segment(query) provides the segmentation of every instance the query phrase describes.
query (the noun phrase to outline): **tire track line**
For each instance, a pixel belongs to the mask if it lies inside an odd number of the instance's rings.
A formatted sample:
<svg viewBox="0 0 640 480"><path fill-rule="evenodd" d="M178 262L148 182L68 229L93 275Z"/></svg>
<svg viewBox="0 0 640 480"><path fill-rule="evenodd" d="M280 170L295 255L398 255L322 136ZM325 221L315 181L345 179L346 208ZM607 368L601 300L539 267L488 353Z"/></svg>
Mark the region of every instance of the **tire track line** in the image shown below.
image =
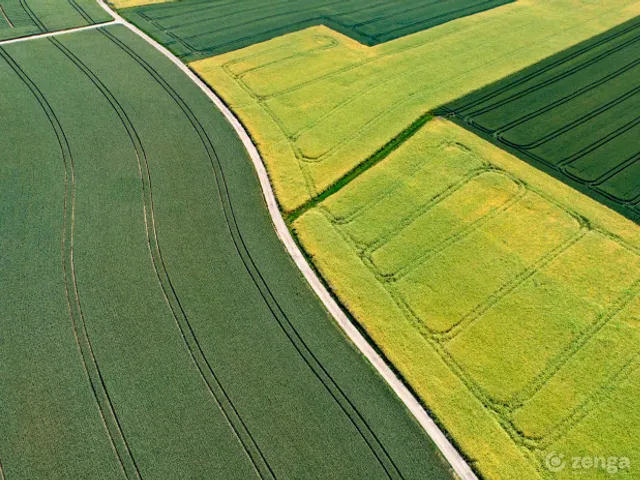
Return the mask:
<svg viewBox="0 0 640 480"><path fill-rule="evenodd" d="M52 38L51 41L84 73L110 104L120 120L132 144L136 155L142 188L144 217L147 245L158 282L191 357L210 393L237 437L258 475L262 478L276 478L262 453L227 394L201 348L193 329L174 289L162 257L157 233L149 164L147 156L139 136L125 111L114 95L95 74L74 54L56 39Z"/></svg>
<svg viewBox="0 0 640 480"><path fill-rule="evenodd" d="M471 108L474 108L508 91L548 72L583 55L626 34L640 28L640 22L636 22L628 27L612 35L607 36L596 42L585 46L571 53L565 57L556 60L538 70L533 71L504 86L493 91L489 91L484 95L476 99L472 99L469 103L456 106L455 101L450 103L450 107L443 106L439 108L446 109L447 113L454 112L462 112ZM457 114L463 117L462 113Z"/></svg>
<svg viewBox="0 0 640 480"><path fill-rule="evenodd" d="M76 186L75 177L75 166L69 143L61 124L47 99L37 86L6 51L0 47L0 55L31 91L49 120L56 135L61 151L65 169L64 182L63 231L61 241L62 270L65 288L67 305L72 323L75 338L80 354L84 370L92 390L102 421L123 473L128 478L142 478L123 431L107 389L92 346L80 300L74 257L75 211Z"/></svg>
<svg viewBox="0 0 640 480"><path fill-rule="evenodd" d="M217 182L219 196L228 228L237 252L247 272L271 313L289 340L305 362L347 416L390 478L403 478L399 470L386 450L366 421L306 344L291 321L281 308L267 284L249 252L239 228L221 162L207 133L186 103L174 89L142 58L107 30L101 31L139 62L173 99L191 123L195 131L200 138L211 163Z"/></svg>
<svg viewBox="0 0 640 480"><path fill-rule="evenodd" d="M43 33L47 32L48 30L44 24L40 20L36 14L32 11L30 7L25 0L19 0L22 7L25 12L29 17L36 27Z"/></svg>
<svg viewBox="0 0 640 480"><path fill-rule="evenodd" d="M385 361L366 340L329 293L305 259L290 233L281 214L264 164L256 148L243 126L218 96L192 71L174 55L139 29L126 21L106 5L103 0L98 0L99 4L115 19L123 23L126 27L160 52L193 81L221 112L240 138L256 170L267 206L277 234L284 246L311 287L344 332L384 379L416 419L460 477L465 480L477 480L476 476L466 462L427 413L420 403L390 368Z"/></svg>
<svg viewBox="0 0 640 480"><path fill-rule="evenodd" d="M0 13L10 27L11 28L15 28L15 27L8 17L2 5L0 3Z"/></svg>

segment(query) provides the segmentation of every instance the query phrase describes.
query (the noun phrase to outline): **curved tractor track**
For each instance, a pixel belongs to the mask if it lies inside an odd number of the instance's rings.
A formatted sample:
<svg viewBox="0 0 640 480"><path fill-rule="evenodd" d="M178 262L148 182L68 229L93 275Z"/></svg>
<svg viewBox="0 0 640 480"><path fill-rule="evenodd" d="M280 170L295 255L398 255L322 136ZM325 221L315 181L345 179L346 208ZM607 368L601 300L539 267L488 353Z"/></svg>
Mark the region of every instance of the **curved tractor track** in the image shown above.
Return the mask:
<svg viewBox="0 0 640 480"><path fill-rule="evenodd" d="M266 329L276 328L281 343L273 346L275 356L285 349L294 373L289 386L271 393L290 397L296 387L316 392L304 407L311 422L314 409L331 420L333 425L312 425L334 443L327 460L353 472L351 455L382 479L418 478L431 468L434 476L449 475L423 434L376 376L323 320L320 307L303 307L301 312L292 311L292 302L282 299L286 292L261 258L256 258L256 242L246 231L264 231L264 213L248 213L238 190L238 174L229 163L230 147L218 145L212 136L212 127L202 123L202 105L197 113L189 99L166 78L167 69L125 40L116 24L122 24L171 60L209 97L231 125L254 163L276 233L306 279L346 334L383 377L462 478L476 478L469 467L398 378L349 321L304 260L281 217L262 162L242 126L216 96L172 54L99 2L114 19L107 27L76 34L102 38L127 61L134 62L158 91L162 91L189 131L203 158L207 159L223 225L216 226L222 238L227 237L236 258L232 260L244 272L237 280L243 289L253 289L247 315L259 310ZM184 278L174 279L177 259L174 245L161 247L161 238L167 238L166 205L161 198L166 187L160 181L160 206L158 211L154 159L137 115L92 62L87 60L72 41L59 41L55 32L47 33L48 41L96 90L122 130L118 134L127 139L137 169L146 249L157 285L192 367L256 475L263 479L290 476L296 467L287 474L287 460L266 441L267 430L283 419L262 418L248 406L260 392L231 377L228 363L211 344L211 337L198 315ZM64 167L64 195L63 232L61 241L62 267L68 309L84 372L121 473L128 478L144 478L150 458L140 453L140 430L135 429L125 391L113 374L101 330L95 330L94 298L81 301L84 274L76 272L76 231L77 175L74 148L65 131L67 119L59 116L45 95L14 58L1 47L1 58L32 93L55 133ZM277 263L293 283L300 280L272 248ZM314 304L312 294L297 286L291 286L303 302ZM303 397L291 399L293 408L300 408ZM251 218L261 218L259 227L246 224ZM323 441L300 436L301 443ZM0 478L4 478L7 466L0 465ZM88 264L81 253L80 268ZM251 373L258 367L240 366ZM305 310L312 318L300 317ZM360 386L354 386L352 380L357 379ZM333 358L335 349L342 353ZM270 346L260 346L268 353ZM257 345L260 339L249 340Z"/></svg>

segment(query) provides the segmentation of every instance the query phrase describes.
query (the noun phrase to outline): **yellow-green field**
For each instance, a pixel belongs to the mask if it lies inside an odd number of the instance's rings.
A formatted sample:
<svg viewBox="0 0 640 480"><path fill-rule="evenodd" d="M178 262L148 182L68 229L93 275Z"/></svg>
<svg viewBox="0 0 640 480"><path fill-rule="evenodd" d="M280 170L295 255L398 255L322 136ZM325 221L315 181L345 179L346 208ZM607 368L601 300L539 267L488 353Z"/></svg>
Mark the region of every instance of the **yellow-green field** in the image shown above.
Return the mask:
<svg viewBox="0 0 640 480"><path fill-rule="evenodd" d="M425 31L370 48L322 26L311 28L237 51L192 63L191 67L221 94L247 126L265 159L283 210L292 211L330 185L383 146L421 115L438 106L515 72L537 61L593 36L640 14L640 3L632 0L521 0L515 3L453 21Z"/></svg>
<svg viewBox="0 0 640 480"><path fill-rule="evenodd" d="M172 0L108 0L108 3L116 8L121 9L135 7L145 5L164 3L171 1Z"/></svg>
<svg viewBox="0 0 640 480"><path fill-rule="evenodd" d="M430 122L393 154L301 217L292 225L302 244L335 293L444 426L482 474L489 478L532 478L550 473L543 462L550 451L569 456L625 456L640 467L640 413L636 400L640 394L640 232L637 225L450 122L438 119ZM585 478L598 478L604 471L592 467ZM574 469L566 467L557 478L573 478ZM637 472L637 468L618 472L620 477Z"/></svg>

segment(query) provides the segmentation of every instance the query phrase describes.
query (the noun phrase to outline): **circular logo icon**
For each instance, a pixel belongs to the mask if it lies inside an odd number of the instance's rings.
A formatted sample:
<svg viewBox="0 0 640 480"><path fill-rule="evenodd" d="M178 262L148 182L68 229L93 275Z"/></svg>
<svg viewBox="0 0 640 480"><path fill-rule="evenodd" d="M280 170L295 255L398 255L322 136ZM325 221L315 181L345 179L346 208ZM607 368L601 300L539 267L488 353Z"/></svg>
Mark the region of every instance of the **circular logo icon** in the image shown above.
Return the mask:
<svg viewBox="0 0 640 480"><path fill-rule="evenodd" d="M545 460L545 464L548 470L552 472L559 472L565 467L566 463L564 459L564 454L558 454L555 452L551 452L546 456Z"/></svg>

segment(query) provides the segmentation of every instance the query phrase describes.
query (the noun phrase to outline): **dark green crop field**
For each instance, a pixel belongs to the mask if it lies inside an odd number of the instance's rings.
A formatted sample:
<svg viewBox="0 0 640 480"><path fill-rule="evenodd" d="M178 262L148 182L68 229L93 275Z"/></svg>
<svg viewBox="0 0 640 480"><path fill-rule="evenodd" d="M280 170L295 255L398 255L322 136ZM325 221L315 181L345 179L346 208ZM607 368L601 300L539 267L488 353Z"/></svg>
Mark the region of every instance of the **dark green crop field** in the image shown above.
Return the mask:
<svg viewBox="0 0 640 480"><path fill-rule="evenodd" d="M444 106L438 113L451 115L454 121L621 213L638 223L640 218L640 17L630 21L507 78Z"/></svg>
<svg viewBox="0 0 640 480"><path fill-rule="evenodd" d="M112 18L93 0L0 0L0 40L15 38L36 34L84 26L108 21Z"/></svg>
<svg viewBox="0 0 640 480"><path fill-rule="evenodd" d="M275 235L251 161L234 130L194 83L155 49L121 25L0 47L0 282L4 296L0 312L0 477L12 478L368 478L452 478L434 445L375 371L347 341L309 288Z"/></svg>
<svg viewBox="0 0 640 480"><path fill-rule="evenodd" d="M258 0L228 1L186 0L178 2L137 7L125 10L124 16L169 48L173 53L187 61L228 52L271 39L284 34L321 24L328 26L367 45L372 46L411 34L452 20L511 3L516 0L406 0L400 3L392 0Z"/></svg>

